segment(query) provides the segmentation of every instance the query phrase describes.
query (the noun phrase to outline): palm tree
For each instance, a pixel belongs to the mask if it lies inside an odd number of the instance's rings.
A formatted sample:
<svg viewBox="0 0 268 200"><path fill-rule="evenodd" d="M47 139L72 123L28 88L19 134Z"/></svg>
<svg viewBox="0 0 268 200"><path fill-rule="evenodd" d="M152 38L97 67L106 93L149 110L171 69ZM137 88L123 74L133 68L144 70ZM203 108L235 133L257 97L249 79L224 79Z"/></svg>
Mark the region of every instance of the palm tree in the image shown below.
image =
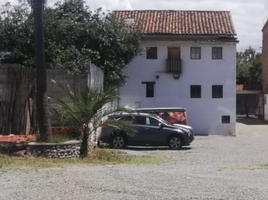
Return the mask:
<svg viewBox="0 0 268 200"><path fill-rule="evenodd" d="M48 103L47 94L46 69L45 62L45 53L44 38L43 17L43 13L44 7L46 0L31 0L30 2L32 7L34 20L34 33L35 39L36 61L36 99L37 119L38 127L40 135L40 141L49 141L51 138L51 125L49 115Z"/></svg>
<svg viewBox="0 0 268 200"><path fill-rule="evenodd" d="M104 125L112 126L117 129L124 129L127 134L135 134L135 130L132 129L129 123L121 120L116 121L114 120L110 120L106 117L109 115L116 112L131 112L127 109L122 107L114 106L116 107L109 106L109 103L113 102L117 97L117 91L113 88L101 93L98 88L92 89L88 87L83 91L79 94L75 94L70 88L69 86L64 86L53 80L52 82L62 89L63 93L64 93L67 100L55 99L56 103L60 106L60 112L62 121L80 131L82 136L82 143L80 151L80 156L84 157L88 156L89 148L92 147L92 143L90 146L91 137L91 133L96 134L96 131Z"/></svg>

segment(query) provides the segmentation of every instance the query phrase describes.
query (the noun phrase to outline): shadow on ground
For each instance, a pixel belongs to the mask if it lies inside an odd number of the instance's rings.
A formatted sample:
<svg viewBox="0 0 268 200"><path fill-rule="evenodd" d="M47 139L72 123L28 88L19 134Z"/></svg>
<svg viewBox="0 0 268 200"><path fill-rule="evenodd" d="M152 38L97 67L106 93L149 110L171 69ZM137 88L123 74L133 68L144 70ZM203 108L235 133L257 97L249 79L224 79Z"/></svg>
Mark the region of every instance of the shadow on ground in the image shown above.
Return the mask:
<svg viewBox="0 0 268 200"><path fill-rule="evenodd" d="M249 116L249 118L248 118L244 116L237 116L236 122L239 123L241 123L247 125L268 125L268 122L263 120L261 120L257 118L254 116Z"/></svg>
<svg viewBox="0 0 268 200"><path fill-rule="evenodd" d="M130 150L141 151L145 151L149 150L147 151L162 150L160 151L165 150L171 150L167 147L163 147L153 146L129 146L124 148L126 149L124 150ZM178 150L180 151L190 150L193 148L189 147L182 147L182 148Z"/></svg>

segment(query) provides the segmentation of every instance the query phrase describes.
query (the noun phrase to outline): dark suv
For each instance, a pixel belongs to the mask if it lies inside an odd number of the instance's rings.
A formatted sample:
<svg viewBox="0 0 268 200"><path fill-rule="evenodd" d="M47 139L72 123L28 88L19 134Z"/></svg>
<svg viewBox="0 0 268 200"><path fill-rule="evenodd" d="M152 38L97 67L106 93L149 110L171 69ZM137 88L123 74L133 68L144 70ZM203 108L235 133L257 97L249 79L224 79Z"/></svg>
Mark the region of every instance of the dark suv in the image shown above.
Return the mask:
<svg viewBox="0 0 268 200"><path fill-rule="evenodd" d="M104 142L110 144L112 148L122 148L127 145L140 146L148 145L161 146L169 146L170 149L179 149L183 146L189 145L194 140L194 136L192 130L177 127L169 124L160 117L144 113L137 114L126 114L118 116L109 116L110 119L120 120L124 120L130 122L132 127L135 131L134 135L129 135L125 130L119 130L109 126L103 127L99 138L100 142Z"/></svg>

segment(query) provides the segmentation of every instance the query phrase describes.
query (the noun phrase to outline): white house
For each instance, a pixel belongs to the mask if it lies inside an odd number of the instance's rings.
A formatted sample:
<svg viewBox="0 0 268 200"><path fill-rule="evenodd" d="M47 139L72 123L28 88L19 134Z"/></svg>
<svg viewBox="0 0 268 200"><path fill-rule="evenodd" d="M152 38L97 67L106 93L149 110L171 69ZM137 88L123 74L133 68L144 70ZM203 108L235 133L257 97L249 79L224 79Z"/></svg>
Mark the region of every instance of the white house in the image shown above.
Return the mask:
<svg viewBox="0 0 268 200"><path fill-rule="evenodd" d="M117 18L125 20L129 26L134 26L140 23L144 36L142 42L144 49L143 55L137 57L124 69L124 73L127 77L127 83L120 90L120 105L134 104L138 107L184 107L187 111L189 125L193 127L196 134L221 134L230 135L235 134L236 112L236 44L238 43L230 12L226 11L184 11L162 10L136 10L134 11L115 11Z"/></svg>

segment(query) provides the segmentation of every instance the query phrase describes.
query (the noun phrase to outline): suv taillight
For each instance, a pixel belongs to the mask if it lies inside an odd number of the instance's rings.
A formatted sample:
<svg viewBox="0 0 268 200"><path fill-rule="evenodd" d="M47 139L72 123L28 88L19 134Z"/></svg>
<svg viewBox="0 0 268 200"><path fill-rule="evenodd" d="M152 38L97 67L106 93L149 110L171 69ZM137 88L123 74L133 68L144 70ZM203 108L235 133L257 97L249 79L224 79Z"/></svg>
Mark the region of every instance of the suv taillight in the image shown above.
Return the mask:
<svg viewBox="0 0 268 200"><path fill-rule="evenodd" d="M107 128L107 125L102 125L103 130L105 128Z"/></svg>

